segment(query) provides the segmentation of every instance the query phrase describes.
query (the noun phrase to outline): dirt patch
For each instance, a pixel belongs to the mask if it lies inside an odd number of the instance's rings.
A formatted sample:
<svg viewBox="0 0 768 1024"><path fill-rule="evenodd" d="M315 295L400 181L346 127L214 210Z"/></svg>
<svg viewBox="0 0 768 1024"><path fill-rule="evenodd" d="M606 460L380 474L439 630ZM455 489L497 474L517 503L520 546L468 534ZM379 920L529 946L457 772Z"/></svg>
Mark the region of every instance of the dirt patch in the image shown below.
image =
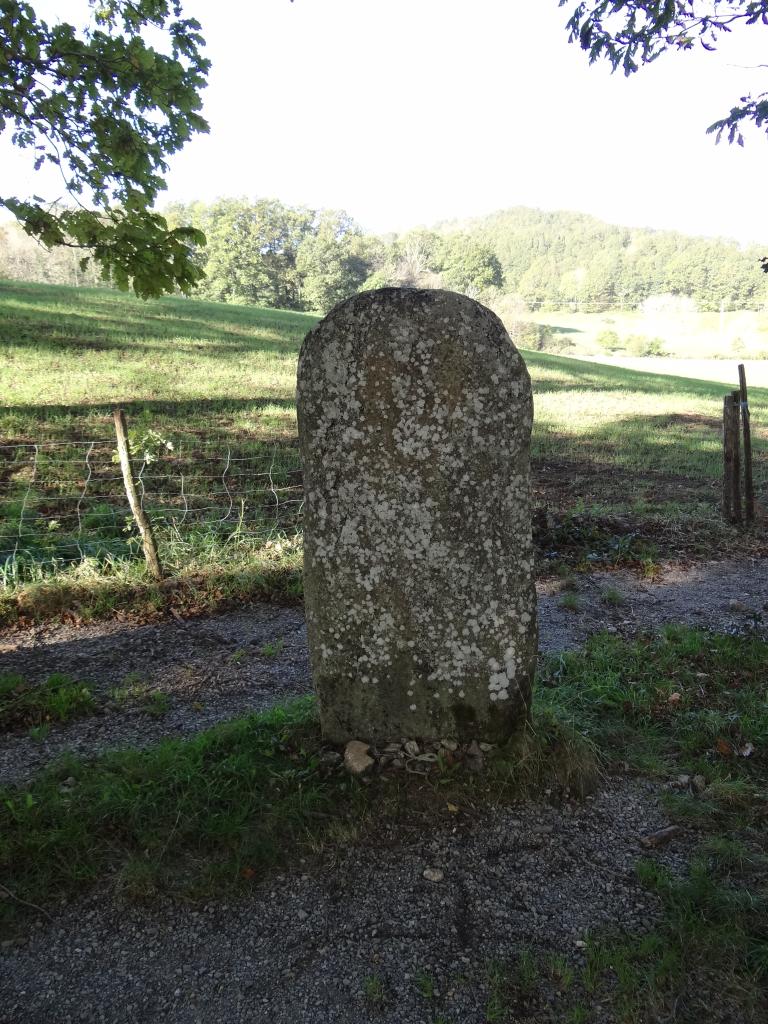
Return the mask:
<svg viewBox="0 0 768 1024"><path fill-rule="evenodd" d="M19 673L31 681L42 681L56 671L89 684L97 703L98 714L55 727L41 740L24 733L0 733L0 783L24 779L67 750L86 755L115 746L147 746L165 737L194 733L226 719L266 708L278 702L307 692L311 687L303 613L299 609L257 606L208 619L172 621L140 626L110 621L80 628L67 624L0 632L0 673ZM166 696L169 710L159 716L147 697L157 692Z"/></svg>

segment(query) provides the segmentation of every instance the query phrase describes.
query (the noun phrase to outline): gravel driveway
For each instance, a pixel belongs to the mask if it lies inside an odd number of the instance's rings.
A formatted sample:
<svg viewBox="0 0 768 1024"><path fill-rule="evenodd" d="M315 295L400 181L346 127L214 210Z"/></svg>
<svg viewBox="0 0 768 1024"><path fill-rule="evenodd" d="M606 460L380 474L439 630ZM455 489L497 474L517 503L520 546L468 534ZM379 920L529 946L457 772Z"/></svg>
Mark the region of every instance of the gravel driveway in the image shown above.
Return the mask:
<svg viewBox="0 0 768 1024"><path fill-rule="evenodd" d="M508 1006L511 1021L563 1021L564 996L548 974L549 957L560 953L575 967L583 964L585 935L606 927L638 933L652 926L660 910L655 897L639 886L633 868L641 852L683 872L694 841L686 832L658 851L641 851L639 837L668 824L655 783L623 776L606 780L601 792L581 804L522 804L476 817L462 809L435 830L412 825L384 826L336 851L333 861L304 862L297 872L274 877L244 897L197 907L181 902L123 903L111 886L46 911L26 934L0 946L0 1024L154 1024L256 1024L358 1024L364 1020L390 1024L484 1024L492 986L488 976L494 962L513 972L523 951L529 950L539 972L531 993ZM100 715L54 729L42 744L21 733L0 738L0 779L20 782L65 748L87 753L117 745L150 743L164 735L182 735L310 689L304 618L298 609L255 607L205 620L139 626L106 622L82 628L58 625L0 634L0 672L19 671L36 680L58 670L91 682L95 693L109 703L114 687L139 680L170 695L170 711L153 719L140 703L108 706ZM726 630L758 625L768 598L768 575L763 561L709 563L688 570L670 569L659 582L646 583L627 573L595 574L577 581L578 609L567 610L555 582L540 585L541 649L548 652L580 645L589 634L604 627L625 634L678 621ZM709 1005L707 1021L732 1021L727 1008ZM603 1024L613 1019L598 1003L590 1020ZM764 1021L765 1007L757 1008L749 1024ZM689 984L694 1013L696 983Z"/></svg>
<svg viewBox="0 0 768 1024"><path fill-rule="evenodd" d="M589 931L606 927L642 931L652 926L658 914L658 903L634 878L639 836L667 824L654 787L640 780L615 780L593 799L559 808L529 803L493 811L478 821L460 814L442 829L382 829L362 844L350 844L332 863L277 877L245 898L194 908L182 903L156 902L149 906L123 905L108 893L95 893L36 925L26 940L5 950L0 978L0 1023L8 1024L63 1024L69 1022L208 1024L337 1024L377 1021L386 1024L431 1024L436 1020L485 1024L489 965L494 959L513 969L522 949L531 950L541 975L539 991L518 1007L514 1020L561 1021L558 987L545 978L549 956L562 953L575 967L583 963L583 944ZM675 871L682 871L690 845L685 836L653 855ZM441 882L426 881L423 872L430 867L443 871ZM429 999L422 994L426 977L435 991ZM713 1010L707 1020L726 1020Z"/></svg>

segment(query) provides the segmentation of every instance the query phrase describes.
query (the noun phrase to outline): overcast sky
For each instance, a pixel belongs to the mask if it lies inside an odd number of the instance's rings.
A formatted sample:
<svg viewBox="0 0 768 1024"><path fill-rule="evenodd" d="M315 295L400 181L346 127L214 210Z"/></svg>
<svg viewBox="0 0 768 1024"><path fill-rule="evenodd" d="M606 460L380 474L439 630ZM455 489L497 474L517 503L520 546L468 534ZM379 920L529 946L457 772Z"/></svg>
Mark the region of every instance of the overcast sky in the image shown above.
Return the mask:
<svg viewBox="0 0 768 1024"><path fill-rule="evenodd" d="M185 0L184 10L200 19L213 65L203 109L212 129L172 159L167 200L211 199L224 195L274 196L288 203L347 209L368 231L389 231L521 205L589 212L615 223L659 227L768 243L768 205L763 201L768 159L768 137L756 131L748 135L746 148L716 144L704 129L728 111L746 91L763 89L768 72L748 69L766 61L768 30L758 26L736 32L721 53L672 54L628 79L602 66L590 66L581 50L566 41L567 9L550 0L309 0ZM14 151L5 135L0 141L0 194L54 193L58 186L33 174L28 156ZM81 24L86 7L83 0L38 0L36 10Z"/></svg>

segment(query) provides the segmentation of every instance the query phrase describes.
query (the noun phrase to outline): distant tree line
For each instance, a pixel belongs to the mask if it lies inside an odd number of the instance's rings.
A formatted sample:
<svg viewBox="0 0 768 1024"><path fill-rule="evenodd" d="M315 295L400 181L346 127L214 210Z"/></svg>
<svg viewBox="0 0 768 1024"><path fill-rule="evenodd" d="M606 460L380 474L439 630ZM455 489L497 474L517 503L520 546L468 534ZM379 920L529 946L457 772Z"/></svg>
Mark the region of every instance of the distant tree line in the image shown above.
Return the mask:
<svg viewBox="0 0 768 1024"><path fill-rule="evenodd" d="M202 230L208 242L195 250L194 259L206 275L194 292L201 298L287 309L325 311L356 291L389 285L443 287L469 294L510 313L567 308L589 312L638 308L653 296L680 296L702 310L759 308L768 299L768 280L761 270L762 249L742 247L728 240L691 237L676 232L615 227L583 214L514 208L479 219L441 224L433 229L416 229L400 235L376 236L366 234L346 212L292 207L272 199L221 199L212 203L175 204L163 212L170 228L190 226ZM95 271L84 274L69 249L46 251L12 224L0 226L0 276L68 284L97 284Z"/></svg>
<svg viewBox="0 0 768 1024"><path fill-rule="evenodd" d="M587 215L565 212L547 212L517 207L468 224L467 229L495 251L503 268L505 291L519 295L531 309L571 308L597 312L613 309L636 309L652 295L671 294L692 299L700 310L753 308L765 303L768 281L761 269L762 247L742 248L732 241L688 236L672 231L627 228L609 225Z"/></svg>

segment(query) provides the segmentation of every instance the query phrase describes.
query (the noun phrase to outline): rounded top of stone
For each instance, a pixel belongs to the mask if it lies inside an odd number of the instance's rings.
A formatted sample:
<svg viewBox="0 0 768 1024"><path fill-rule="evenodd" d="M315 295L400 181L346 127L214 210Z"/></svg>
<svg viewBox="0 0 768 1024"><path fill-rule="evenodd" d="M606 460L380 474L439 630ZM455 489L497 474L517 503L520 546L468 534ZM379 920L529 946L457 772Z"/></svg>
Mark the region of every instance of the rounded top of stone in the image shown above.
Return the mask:
<svg viewBox="0 0 768 1024"><path fill-rule="evenodd" d="M359 293L343 301L333 308L320 323L330 320L342 320L350 316L357 317L367 312L374 316L384 309L389 313L398 312L407 316L427 313L434 315L435 307L440 307L441 312L460 314L476 313L481 312L499 320L492 311L475 300L463 294L443 289L427 289L408 287L385 287Z"/></svg>

